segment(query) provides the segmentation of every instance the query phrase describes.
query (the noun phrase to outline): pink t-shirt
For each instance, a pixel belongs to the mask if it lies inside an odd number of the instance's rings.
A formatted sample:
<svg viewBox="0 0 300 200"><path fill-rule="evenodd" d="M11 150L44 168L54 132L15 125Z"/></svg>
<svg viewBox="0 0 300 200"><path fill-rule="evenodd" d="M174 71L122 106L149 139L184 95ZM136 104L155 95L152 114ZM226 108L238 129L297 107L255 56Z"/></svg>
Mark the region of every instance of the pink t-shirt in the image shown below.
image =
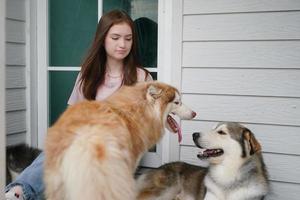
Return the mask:
<svg viewBox="0 0 300 200"><path fill-rule="evenodd" d="M106 76L105 81L105 83L100 86L97 91L95 100L102 100L108 97L113 93L119 89L122 83L122 77L114 77ZM69 106L79 102L86 100L79 85L80 73L78 74L73 90L69 99L68 102ZM137 80L138 82L147 81L152 81L153 79L150 74L148 76L146 80L146 75L145 71L139 68L137 68Z"/></svg>

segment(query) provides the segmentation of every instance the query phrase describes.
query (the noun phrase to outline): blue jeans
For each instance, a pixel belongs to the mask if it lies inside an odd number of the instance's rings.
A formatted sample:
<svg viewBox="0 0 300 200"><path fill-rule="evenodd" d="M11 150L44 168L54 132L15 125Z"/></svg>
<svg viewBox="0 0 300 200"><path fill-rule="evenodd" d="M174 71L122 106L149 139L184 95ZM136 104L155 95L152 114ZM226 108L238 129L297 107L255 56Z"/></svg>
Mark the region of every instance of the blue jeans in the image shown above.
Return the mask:
<svg viewBox="0 0 300 200"><path fill-rule="evenodd" d="M23 195L25 199L26 200L39 200L44 199L43 194L44 196L44 192L43 171L43 165L45 158L45 154L42 152L32 163L32 164L25 169L17 178L15 181L6 186L5 190L6 192L11 188L14 186L19 185L23 188Z"/></svg>

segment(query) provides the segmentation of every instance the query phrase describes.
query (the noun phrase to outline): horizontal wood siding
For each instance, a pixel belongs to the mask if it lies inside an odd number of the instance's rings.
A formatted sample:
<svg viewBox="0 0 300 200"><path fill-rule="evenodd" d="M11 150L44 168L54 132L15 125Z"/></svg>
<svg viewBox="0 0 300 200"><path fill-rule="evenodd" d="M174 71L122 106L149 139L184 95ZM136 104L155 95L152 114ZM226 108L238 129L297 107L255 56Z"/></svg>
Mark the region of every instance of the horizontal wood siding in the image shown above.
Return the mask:
<svg viewBox="0 0 300 200"><path fill-rule="evenodd" d="M7 43L6 48L6 61L7 65L12 65L25 66L26 64L26 63L25 44L15 43Z"/></svg>
<svg viewBox="0 0 300 200"><path fill-rule="evenodd" d="M26 110L26 90L24 89L8 89L6 92L6 111L13 111L22 110Z"/></svg>
<svg viewBox="0 0 300 200"><path fill-rule="evenodd" d="M249 95L269 96L280 97L300 97L300 70L297 69L293 70L271 69L232 69L222 68L224 69L198 68L191 69L189 68L184 68L182 74L183 80L182 87L182 91L186 93L191 93L208 94L212 93L216 94Z"/></svg>
<svg viewBox="0 0 300 200"><path fill-rule="evenodd" d="M247 96L214 95L190 94L183 94L183 101L188 105L192 105L194 109L198 112L198 114L195 119L199 120L228 121L237 121L247 123L253 123L285 125L296 126L300 126L299 108L300 110L300 99L296 98L275 98L269 97Z"/></svg>
<svg viewBox="0 0 300 200"><path fill-rule="evenodd" d="M26 132L26 112L25 110L21 110L19 111L13 111L7 112L6 121L7 125L6 126L7 133L8 135L16 133L25 132Z"/></svg>
<svg viewBox="0 0 300 200"><path fill-rule="evenodd" d="M253 0L249 1L233 0L213 0L209 1L205 0L183 0L184 4L183 5L183 10L184 14L208 14L219 13L252 12L275 11L287 11L300 10L300 0L286 0L282 1L278 0Z"/></svg>
<svg viewBox="0 0 300 200"><path fill-rule="evenodd" d="M15 42L21 43L25 43L26 37L24 30L25 30L25 22L23 21L19 21L8 19L7 18L6 28L7 34L6 41L8 42L12 42L17 43Z"/></svg>
<svg viewBox="0 0 300 200"><path fill-rule="evenodd" d="M228 41L190 42L183 42L183 57L182 63L183 67L198 67L237 68L276 68L283 69L292 68L299 69L300 57L300 41L295 41Z"/></svg>
<svg viewBox="0 0 300 200"><path fill-rule="evenodd" d="M183 94L183 101L198 113L193 121L182 121L183 139L180 148L180 160L199 165L207 165L207 163L196 158L198 151L192 140L192 133L208 131L220 121L234 121L243 123L253 132L262 145L264 158L269 171L272 188L272 194L266 199L278 200L285 199L294 200L299 199L300 191L300 176L299 172L300 162L300 56L300 1L294 0L281 1L273 0L258 0L248 1L230 0L226 1L218 0L211 1L199 0L183 0L182 47L181 90Z"/></svg>
<svg viewBox="0 0 300 200"><path fill-rule="evenodd" d="M8 19L18 20L21 21L25 21L26 17L26 9L25 5L26 1L24 0L8 0L6 4L6 15Z"/></svg>
<svg viewBox="0 0 300 200"><path fill-rule="evenodd" d="M27 88L26 75L26 0L8 0L6 6L6 74L6 119L7 141L7 145L14 144L27 141L26 140L27 121L26 116L28 111L26 109Z"/></svg>
<svg viewBox="0 0 300 200"><path fill-rule="evenodd" d="M197 15L185 16L183 22L183 41L192 41L223 40L276 40L274 39L283 40L291 40L300 38L300 27L297 25L300 24L300 11L295 11L291 12L278 12L256 13L221 14L215 15Z"/></svg>
<svg viewBox="0 0 300 200"><path fill-rule="evenodd" d="M271 194L265 199L268 200L298 200L299 198L299 185L297 184L288 183L278 182L271 181Z"/></svg>
<svg viewBox="0 0 300 200"><path fill-rule="evenodd" d="M26 86L25 68L25 66L7 66L6 69L6 87L7 89L18 88L25 88Z"/></svg>
<svg viewBox="0 0 300 200"><path fill-rule="evenodd" d="M26 141L26 132L21 132L17 133L11 134L7 137L7 142L6 140L7 144L5 145L13 145L21 142L22 141Z"/></svg>

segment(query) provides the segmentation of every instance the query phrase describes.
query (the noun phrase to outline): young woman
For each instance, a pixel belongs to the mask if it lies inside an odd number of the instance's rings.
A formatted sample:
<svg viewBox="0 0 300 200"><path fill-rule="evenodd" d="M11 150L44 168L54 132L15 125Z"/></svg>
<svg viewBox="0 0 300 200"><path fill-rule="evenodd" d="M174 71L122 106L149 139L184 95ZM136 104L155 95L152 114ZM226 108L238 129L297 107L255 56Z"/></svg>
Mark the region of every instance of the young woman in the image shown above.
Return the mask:
<svg viewBox="0 0 300 200"><path fill-rule="evenodd" d="M91 47L82 65L81 70L76 80L75 86L67 104L71 105L84 100L103 100L119 89L123 85L131 85L141 81L148 81L152 80L151 75L144 69L139 64L137 57L136 38L133 21L125 12L117 10L113 10L102 16L98 24L95 37ZM44 187L43 178L43 171L44 153L41 153L32 164L28 167L18 176L16 181L10 184L6 188L6 200L33 200L42 199Z"/></svg>

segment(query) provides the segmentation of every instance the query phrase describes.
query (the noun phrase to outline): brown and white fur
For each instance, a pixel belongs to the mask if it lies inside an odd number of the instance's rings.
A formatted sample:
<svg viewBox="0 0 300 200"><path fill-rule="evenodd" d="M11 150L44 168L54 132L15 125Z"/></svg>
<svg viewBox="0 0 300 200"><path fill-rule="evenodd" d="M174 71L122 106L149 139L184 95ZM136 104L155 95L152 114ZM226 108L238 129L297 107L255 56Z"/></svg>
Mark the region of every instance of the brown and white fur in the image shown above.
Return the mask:
<svg viewBox="0 0 300 200"><path fill-rule="evenodd" d="M195 143L202 151L197 155L201 159L206 159L209 163L209 167L205 168L180 162L166 164L159 168L152 170L138 178L137 183L139 190L139 200L226 200L262 200L268 194L269 188L267 172L263 160L261 152L261 147L251 131L245 127L237 123L221 123L209 133L193 133L193 139Z"/></svg>
<svg viewBox="0 0 300 200"><path fill-rule="evenodd" d="M93 101L82 102L69 107L49 130L47 135L45 151L46 156L45 167L45 174L44 178L46 187L46 199L51 200L82 200L86 199L101 200L132 200L136 198L136 190L133 175L141 156L151 147L158 142L164 133L164 127L168 128L171 132L177 132L179 128L174 120L170 117L170 113L176 115L182 119L192 119L197 114L182 104L178 90L169 85L157 82L148 82L146 83L140 83L135 86L124 86L117 92L106 100L101 102Z"/></svg>

